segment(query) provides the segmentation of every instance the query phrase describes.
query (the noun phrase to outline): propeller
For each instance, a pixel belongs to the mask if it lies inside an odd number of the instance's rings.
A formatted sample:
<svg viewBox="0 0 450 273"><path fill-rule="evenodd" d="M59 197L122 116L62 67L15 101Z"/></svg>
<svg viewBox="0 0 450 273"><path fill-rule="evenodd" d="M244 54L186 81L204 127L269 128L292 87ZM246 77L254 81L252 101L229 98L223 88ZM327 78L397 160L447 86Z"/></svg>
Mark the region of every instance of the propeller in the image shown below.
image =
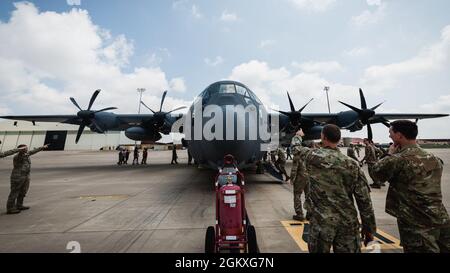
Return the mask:
<svg viewBox="0 0 450 273"><path fill-rule="evenodd" d="M291 122L294 126L298 126L300 124L301 120L301 113L313 99L312 99L301 108L298 110L296 110L289 94L289 92L287 92L287 94L290 106L290 112L275 110L276 111L285 115L288 116Z"/></svg>
<svg viewBox="0 0 450 273"><path fill-rule="evenodd" d="M152 122L155 127L158 128L162 127L164 124L164 123L166 116L167 115L175 111L181 110L182 109L187 108L186 106L182 106L167 112L162 111L162 108L168 91L166 89L163 94L160 105L160 107L159 111L155 111L153 110L149 107L142 101L140 102L143 106L149 110L154 114Z"/></svg>
<svg viewBox="0 0 450 273"><path fill-rule="evenodd" d="M347 128L351 127L356 123L359 121L364 125L367 125L368 135L368 139L372 140L373 136L372 129L370 124L375 122L371 121L369 121L375 114L375 110L385 102L380 103L372 108L368 108L367 105L362 89L360 87L359 91L361 104L361 109L340 101L339 102L357 113L358 113L358 120L357 120L350 125L345 128ZM380 118L378 121L384 124L385 126L390 127L388 120L384 118Z"/></svg>
<svg viewBox="0 0 450 273"><path fill-rule="evenodd" d="M117 109L116 107L110 107L104 108L100 110L91 110L92 107L97 97L101 90L99 89L95 91L91 97L87 110L83 110L78 104L76 100L72 97L70 97L71 102L80 110L77 114L78 118L82 119L81 120L81 123L78 129L78 130L75 143L78 143L79 140L86 126L87 126L99 132L103 132L103 130L98 124L95 119L95 114L101 112Z"/></svg>

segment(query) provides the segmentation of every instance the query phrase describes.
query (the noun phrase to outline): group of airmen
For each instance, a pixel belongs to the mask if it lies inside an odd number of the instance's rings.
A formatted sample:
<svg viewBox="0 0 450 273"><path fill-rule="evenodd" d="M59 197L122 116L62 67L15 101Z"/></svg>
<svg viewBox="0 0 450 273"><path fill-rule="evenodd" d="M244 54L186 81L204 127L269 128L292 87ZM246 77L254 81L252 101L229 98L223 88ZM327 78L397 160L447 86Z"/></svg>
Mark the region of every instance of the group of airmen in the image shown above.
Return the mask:
<svg viewBox="0 0 450 273"><path fill-rule="evenodd" d="M328 253L332 248L335 253L361 253L361 240L366 245L373 240L377 229L375 216L372 204L368 182L359 162L341 153L337 146L341 136L339 127L327 124L323 129L321 135L322 144L320 148L308 148L303 145L301 130L293 137L292 142L294 159L290 178L294 188L295 220L308 220L310 224L308 247L309 251L315 253ZM369 166L369 172L374 181L387 181L389 185L386 201L386 212L396 218L403 250L407 253L423 252L446 253L450 252L450 219L442 201L441 182L443 167L442 160L420 147L416 142L418 132L417 123L404 120L391 122L389 133L393 142L384 158L374 161L370 158L364 158ZM305 203L306 217L304 217L300 195L305 192ZM372 149L370 143L366 141L368 149ZM361 224L358 219L358 208Z"/></svg>
<svg viewBox="0 0 450 273"><path fill-rule="evenodd" d="M385 181L381 181L376 178L373 174L373 169L376 163L382 158L386 156L389 153L381 147L376 147L372 140L366 138L364 141L365 149L365 153L364 157L360 162L359 158L360 146L351 144L350 145L347 150L347 156L357 161L362 167L365 162L367 164L368 168L369 175L373 182L370 187L378 189L385 186Z"/></svg>
<svg viewBox="0 0 450 273"><path fill-rule="evenodd" d="M11 188L10 193L8 197L7 204L7 214L15 214L19 213L24 210L27 210L31 207L24 206L23 202L29 188L30 181L31 161L30 156L31 156L49 147L46 145L29 151L27 145L22 144L15 149L0 153L0 158L10 156L16 154L13 159L13 168L10 179L10 184Z"/></svg>

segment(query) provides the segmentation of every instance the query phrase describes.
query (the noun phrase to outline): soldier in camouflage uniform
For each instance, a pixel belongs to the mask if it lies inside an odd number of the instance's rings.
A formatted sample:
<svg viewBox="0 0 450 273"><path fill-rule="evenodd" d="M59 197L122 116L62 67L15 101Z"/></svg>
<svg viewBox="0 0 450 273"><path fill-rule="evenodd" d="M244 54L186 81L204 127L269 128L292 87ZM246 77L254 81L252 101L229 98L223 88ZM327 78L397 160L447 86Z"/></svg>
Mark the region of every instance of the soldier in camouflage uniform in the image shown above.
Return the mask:
<svg viewBox="0 0 450 273"><path fill-rule="evenodd" d="M306 208L310 222L310 230L308 244L309 251L316 253L329 253L332 246L335 253L356 253L361 251L361 234L365 242L373 240L373 235L376 231L375 217L365 175L357 163L340 152L336 145L340 139L340 128L330 124L324 127L321 135L323 148L317 149L312 149L296 145L296 154L305 164L309 180ZM356 201L362 223L362 230L360 236L360 226L354 200Z"/></svg>
<svg viewBox="0 0 450 273"><path fill-rule="evenodd" d="M296 152L301 150L296 147L302 144L302 140L300 136L295 135L291 142L292 149L294 157L293 158L293 162L291 172L291 184L293 185L294 199L294 209L296 214L293 215L293 219L299 221L304 221L305 219L302 207L301 194L305 191L306 196L306 189L308 182L308 177L306 173L306 168L303 161L301 160L299 154L298 156Z"/></svg>
<svg viewBox="0 0 450 273"><path fill-rule="evenodd" d="M11 176L11 191L8 198L7 205L7 214L13 214L20 213L21 210L29 209L29 207L23 206L23 201L29 188L31 163L30 156L38 152L43 150L49 146L45 145L42 147L29 151L26 145L19 145L20 152L15 156L13 161L14 167Z"/></svg>
<svg viewBox="0 0 450 273"><path fill-rule="evenodd" d="M21 150L17 148L18 149L14 149L4 152L0 152L0 158L3 158L8 156L13 155L19 152Z"/></svg>
<svg viewBox="0 0 450 273"><path fill-rule="evenodd" d="M287 181L290 179L285 168L286 162L286 153L284 149L285 148L279 147L276 152L277 154L276 166L277 166L281 173L285 175L285 181Z"/></svg>
<svg viewBox="0 0 450 273"><path fill-rule="evenodd" d="M355 154L355 152L353 144L350 144L348 148L347 149L347 156L355 160L359 163L359 161Z"/></svg>
<svg viewBox="0 0 450 273"><path fill-rule="evenodd" d="M373 167L376 162L377 162L378 158L377 156L375 147L372 142L368 139L364 139L365 149L365 155L362 161L360 162L366 162L368 166L368 169L369 175L373 181L373 182L370 186L370 187L375 188L381 188L381 186L384 186L384 183L379 182L373 175Z"/></svg>
<svg viewBox="0 0 450 273"><path fill-rule="evenodd" d="M358 158L359 158L360 154L360 148L359 143L353 147L355 148L354 149L356 153Z"/></svg>
<svg viewBox="0 0 450 273"><path fill-rule="evenodd" d="M392 121L389 132L394 143L389 150L389 155L374 165L373 174L377 179L386 180L390 182L386 200L386 212L397 218L401 243L405 252L450 252L450 220L447 212L442 202L441 181L443 169L443 163L439 158L419 147L415 141L418 132L417 125L410 121Z"/></svg>

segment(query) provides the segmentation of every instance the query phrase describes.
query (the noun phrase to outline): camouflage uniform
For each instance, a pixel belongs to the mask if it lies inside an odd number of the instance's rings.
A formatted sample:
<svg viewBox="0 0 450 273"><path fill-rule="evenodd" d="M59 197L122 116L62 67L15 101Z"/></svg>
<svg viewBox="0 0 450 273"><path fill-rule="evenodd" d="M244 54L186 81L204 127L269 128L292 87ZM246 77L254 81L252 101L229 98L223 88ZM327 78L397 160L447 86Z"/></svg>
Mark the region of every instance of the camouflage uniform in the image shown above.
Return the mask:
<svg viewBox="0 0 450 273"><path fill-rule="evenodd" d="M376 151L374 145L370 144L367 144L365 148L365 155L362 161L363 161L367 162L369 175L373 181L374 184L380 184L373 175L373 167L376 162L377 162L377 158Z"/></svg>
<svg viewBox="0 0 450 273"><path fill-rule="evenodd" d="M19 149L14 149L7 151L2 153L1 151L0 153L0 158L3 158L14 154L20 151Z"/></svg>
<svg viewBox="0 0 450 273"><path fill-rule="evenodd" d="M361 146L358 145L354 146L354 149L357 154L358 158L360 155L360 147Z"/></svg>
<svg viewBox="0 0 450 273"><path fill-rule="evenodd" d="M277 158L276 164L280 171L280 172L286 176L286 181L289 180L290 177L288 175L286 169L285 171L286 159L286 154L285 150L281 147L279 147L276 152L277 154L278 160Z"/></svg>
<svg viewBox="0 0 450 273"><path fill-rule="evenodd" d="M441 180L443 169L443 164L440 159L416 145L410 145L403 148L393 155L388 156L381 160L374 166L373 171L374 176L380 180L389 180L390 184L387 195L386 204L386 212L391 215L397 218L401 242L405 252L450 252L450 220L447 212L442 202L441 184Z"/></svg>
<svg viewBox="0 0 450 273"><path fill-rule="evenodd" d="M20 153L14 157L13 164L14 162L14 167L11 176L11 191L8 198L7 205L7 211L9 211L23 207L23 201L29 188L31 163L30 156L38 152L42 151L45 147L41 147L25 153Z"/></svg>
<svg viewBox="0 0 450 273"><path fill-rule="evenodd" d="M305 218L304 217L302 206L301 195L306 189L308 182L308 177L306 173L306 167L304 163L298 154L299 149L297 149L297 146L301 145L301 140L298 136L294 136L292 140L293 153L294 157L293 158L293 162L291 172L291 180L293 185L294 197L294 209L297 216L301 218ZM306 196L306 191L305 194Z"/></svg>
<svg viewBox="0 0 450 273"><path fill-rule="evenodd" d="M356 157L354 148L351 146L350 145L347 149L347 156L357 161L358 163L359 161L357 157Z"/></svg>
<svg viewBox="0 0 450 273"><path fill-rule="evenodd" d="M367 232L376 233L375 217L365 175L357 163L343 154L339 150L327 147L318 149L310 149L305 147L297 146L297 156L304 161L309 179L306 207L310 222L310 230L308 246L310 252L329 253L332 246L335 253L350 252L361 252L360 224L354 202L355 198L362 222L362 226Z"/></svg>

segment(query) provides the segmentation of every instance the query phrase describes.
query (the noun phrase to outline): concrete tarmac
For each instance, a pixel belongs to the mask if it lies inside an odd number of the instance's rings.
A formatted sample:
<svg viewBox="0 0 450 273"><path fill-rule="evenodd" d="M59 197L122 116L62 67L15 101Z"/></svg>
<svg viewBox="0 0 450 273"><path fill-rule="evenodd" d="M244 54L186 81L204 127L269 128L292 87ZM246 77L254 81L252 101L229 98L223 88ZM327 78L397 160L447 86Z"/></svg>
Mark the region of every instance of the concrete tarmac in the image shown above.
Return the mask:
<svg viewBox="0 0 450 273"><path fill-rule="evenodd" d="M90 152L65 151L61 152L43 152L32 156L32 169L30 189L24 203L32 208L17 215L6 215L6 203L10 186L9 178L12 167L12 157L0 159L0 212L0 252L71 252L70 242L78 242L82 252L129 252L162 253L173 252L200 253L204 251L205 228L215 223L215 198L213 182L215 172L207 169L200 169L187 165L187 151L178 151L180 165L170 165L171 151L149 151L148 165L131 166L132 154L128 165L117 166L118 157L116 151ZM268 174L258 175L249 170L246 174L246 204L251 223L255 226L260 251L266 253L297 253L307 251L304 239L307 232L307 224L290 220L294 212L293 205L292 186L277 181ZM396 220L384 212L387 186L379 190L372 190L371 194L380 233L378 237L382 252L402 252L398 243L398 232ZM444 203L448 211L450 204L450 149L436 149L431 151L444 160L445 166L442 183ZM291 163L290 159L287 168L290 172Z"/></svg>

